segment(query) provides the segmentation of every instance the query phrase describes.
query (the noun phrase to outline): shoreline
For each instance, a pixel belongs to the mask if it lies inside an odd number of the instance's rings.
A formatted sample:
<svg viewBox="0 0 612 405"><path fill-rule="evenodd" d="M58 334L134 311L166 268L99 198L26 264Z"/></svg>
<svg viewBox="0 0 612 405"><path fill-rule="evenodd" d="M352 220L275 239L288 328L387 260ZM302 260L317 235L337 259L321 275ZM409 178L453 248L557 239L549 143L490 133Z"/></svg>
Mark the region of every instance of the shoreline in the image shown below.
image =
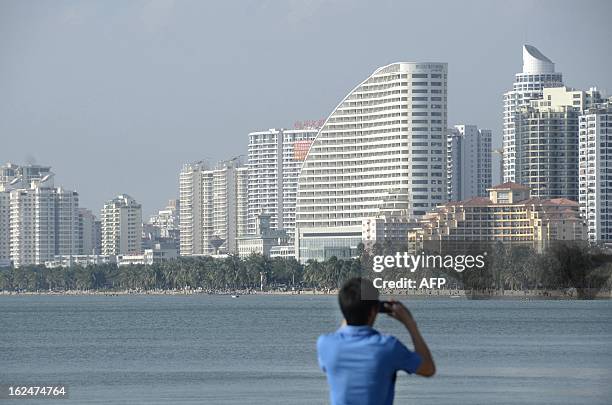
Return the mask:
<svg viewBox="0 0 612 405"><path fill-rule="evenodd" d="M122 290L118 291L82 290L52 291L0 291L0 297L7 296L106 296L110 297L117 296L179 296L196 295L219 296L231 296L237 298L241 296L337 296L337 290L317 290L313 289L289 291L281 290L269 290L265 291L253 290L201 290L185 289L183 290ZM446 298L459 299L517 299L560 300L611 299L612 291L600 291L590 298L578 297L576 291L555 290L551 291L518 291L512 290L496 291L489 293L475 292L460 290L433 289L435 290L391 290L381 291L381 296L386 297L427 299L442 299Z"/></svg>

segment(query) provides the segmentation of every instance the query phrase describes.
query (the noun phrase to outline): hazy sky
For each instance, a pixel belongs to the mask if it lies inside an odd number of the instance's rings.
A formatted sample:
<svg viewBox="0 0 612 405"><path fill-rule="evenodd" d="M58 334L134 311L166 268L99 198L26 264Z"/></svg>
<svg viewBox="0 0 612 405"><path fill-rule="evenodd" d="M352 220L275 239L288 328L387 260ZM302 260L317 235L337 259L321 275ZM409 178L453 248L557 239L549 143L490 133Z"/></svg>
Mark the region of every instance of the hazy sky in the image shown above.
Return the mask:
<svg viewBox="0 0 612 405"><path fill-rule="evenodd" d="M292 127L296 120L325 118L346 93L378 67L396 61L449 62L449 124L472 123L494 130L494 144L501 144L502 93L511 87L513 75L521 69L521 45L528 41L553 60L568 86L584 88L594 85L612 94L611 1L347 1L200 1L176 0L56 1L0 0L0 162L51 164L56 175L56 183L79 191L82 206L99 211L105 200L126 192L142 203L145 215L152 213L178 194L178 174L184 162L207 159L213 162L245 153L249 131L278 127Z"/></svg>

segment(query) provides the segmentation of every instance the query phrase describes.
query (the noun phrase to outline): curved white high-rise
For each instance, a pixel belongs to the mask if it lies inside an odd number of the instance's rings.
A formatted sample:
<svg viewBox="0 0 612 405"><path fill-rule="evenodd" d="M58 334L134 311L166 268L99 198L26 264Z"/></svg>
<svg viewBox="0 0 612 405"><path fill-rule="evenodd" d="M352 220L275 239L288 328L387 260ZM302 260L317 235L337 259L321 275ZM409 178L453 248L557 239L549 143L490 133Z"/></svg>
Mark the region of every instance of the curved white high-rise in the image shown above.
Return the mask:
<svg viewBox="0 0 612 405"><path fill-rule="evenodd" d="M357 245L361 242L362 220L385 214L402 215L409 218L422 216L445 199L445 132L447 125L447 63L396 63L380 68L350 92L331 113L312 144L301 170L298 182L296 225L296 252L302 262L311 259L322 260L332 256L349 257L356 254Z"/></svg>
<svg viewBox="0 0 612 405"><path fill-rule="evenodd" d="M504 93L503 151L503 182L515 182L517 169L516 164L515 115L519 107L529 105L530 101L541 98L543 87L563 87L562 73L555 72L555 64L532 45L523 45L523 67L522 72L516 74L512 90Z"/></svg>

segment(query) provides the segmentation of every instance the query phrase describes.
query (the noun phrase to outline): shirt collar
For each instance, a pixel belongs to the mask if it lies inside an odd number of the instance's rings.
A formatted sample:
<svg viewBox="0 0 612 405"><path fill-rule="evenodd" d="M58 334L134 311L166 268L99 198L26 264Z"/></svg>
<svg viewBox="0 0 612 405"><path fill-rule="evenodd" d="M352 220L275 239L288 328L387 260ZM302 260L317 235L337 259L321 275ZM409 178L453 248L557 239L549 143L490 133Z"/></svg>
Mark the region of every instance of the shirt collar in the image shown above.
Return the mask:
<svg viewBox="0 0 612 405"><path fill-rule="evenodd" d="M338 333L349 335L359 335L366 334L364 335L376 333L378 332L375 329L368 325L344 325L338 329Z"/></svg>

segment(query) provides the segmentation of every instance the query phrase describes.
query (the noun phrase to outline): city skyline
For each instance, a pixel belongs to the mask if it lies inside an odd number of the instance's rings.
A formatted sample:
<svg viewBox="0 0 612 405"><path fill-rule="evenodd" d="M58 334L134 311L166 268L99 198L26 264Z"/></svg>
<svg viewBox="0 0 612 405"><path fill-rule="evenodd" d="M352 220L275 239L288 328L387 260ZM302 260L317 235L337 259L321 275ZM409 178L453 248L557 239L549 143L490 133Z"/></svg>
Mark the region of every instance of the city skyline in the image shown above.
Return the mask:
<svg viewBox="0 0 612 405"><path fill-rule="evenodd" d="M566 85L583 90L595 85L608 96L612 85L606 70L612 56L604 52L611 29L604 19L612 7L606 2L573 3L523 2L512 4L484 2L439 5L382 3L374 12L360 3L293 2L276 7L260 2L208 5L186 2L135 2L120 12L102 3L61 3L61 7L35 9L27 3L4 2L0 29L12 35L0 35L0 45L7 57L0 83L6 90L0 101L0 125L5 147L0 149L0 162L35 163L52 166L59 184L79 192L81 206L98 213L105 200L127 192L143 205L143 217L148 217L177 195L177 174L184 163L204 159L212 163L247 152L248 133L274 127L291 128L294 121L326 117L349 88L376 68L396 61L430 60L449 63L449 124L466 123L493 130L493 147L501 146L502 93L511 87L514 74L520 70L521 44L530 42L556 63ZM414 14L438 16L441 26L462 22L458 30L430 30L426 19L409 20ZM338 50L329 39L343 32L355 40ZM202 29L196 16L213 16L230 24L227 29L213 21ZM349 21L369 23L368 37L358 31ZM577 20L590 21L589 31L570 23ZM216 44L209 40L216 29L225 34ZM424 32L429 32L424 41L405 41ZM242 89L242 98L233 97L227 86L231 89ZM283 54L283 63L270 63L275 54ZM472 12L476 9L487 12L487 19ZM362 52L362 44L378 44ZM26 17L29 24L14 25ZM399 24L401 16L412 24Z"/></svg>

